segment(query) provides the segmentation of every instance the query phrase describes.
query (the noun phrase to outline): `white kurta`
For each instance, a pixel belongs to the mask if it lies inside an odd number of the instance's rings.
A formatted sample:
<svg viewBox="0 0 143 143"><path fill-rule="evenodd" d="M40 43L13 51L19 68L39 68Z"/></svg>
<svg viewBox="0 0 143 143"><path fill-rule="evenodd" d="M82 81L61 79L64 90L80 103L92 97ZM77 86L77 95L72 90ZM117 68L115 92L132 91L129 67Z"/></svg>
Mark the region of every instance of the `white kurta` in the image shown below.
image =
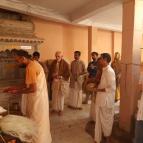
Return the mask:
<svg viewBox="0 0 143 143"><path fill-rule="evenodd" d="M52 83L52 109L56 111L63 111L64 109L64 98L67 96L69 88L69 84L68 81L67 81L60 79L54 79Z"/></svg>
<svg viewBox="0 0 143 143"><path fill-rule="evenodd" d="M115 74L113 70L109 64L107 67L103 68L103 70L100 83L98 87L98 89L105 89L105 92L97 92L96 99L95 107L96 115L95 135L95 138L94 138L97 143L100 143L102 138L102 132L106 138L107 137L111 135L113 125L114 115L114 107L115 95L116 85Z"/></svg>
<svg viewBox="0 0 143 143"><path fill-rule="evenodd" d="M36 122L38 129L38 131L37 138L35 138L33 143L51 143L50 123L49 120L49 105L47 87L45 75L43 69L39 63L32 61L30 62L26 69L26 84L29 85L33 83L34 82L36 82L37 89L38 90L34 93L27 94L26 115L28 117Z"/></svg>

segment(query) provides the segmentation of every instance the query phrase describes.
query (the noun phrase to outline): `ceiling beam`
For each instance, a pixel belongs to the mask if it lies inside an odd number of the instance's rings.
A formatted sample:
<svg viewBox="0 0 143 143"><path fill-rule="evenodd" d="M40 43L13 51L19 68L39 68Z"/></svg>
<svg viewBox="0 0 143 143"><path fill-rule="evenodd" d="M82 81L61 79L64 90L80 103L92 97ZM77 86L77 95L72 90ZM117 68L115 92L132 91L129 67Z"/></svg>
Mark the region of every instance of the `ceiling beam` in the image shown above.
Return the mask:
<svg viewBox="0 0 143 143"><path fill-rule="evenodd" d="M51 9L47 9L36 5L28 4L30 3L25 3L24 1L16 0L0 0L0 8L13 11L29 15L45 19L50 20L65 22L70 22L69 17L66 15L62 15L55 11Z"/></svg>
<svg viewBox="0 0 143 143"><path fill-rule="evenodd" d="M91 1L87 4L79 8L72 13L71 12L70 18L72 22L79 22L93 16L97 13L105 9L115 5L119 3L122 3L122 0L93 0Z"/></svg>

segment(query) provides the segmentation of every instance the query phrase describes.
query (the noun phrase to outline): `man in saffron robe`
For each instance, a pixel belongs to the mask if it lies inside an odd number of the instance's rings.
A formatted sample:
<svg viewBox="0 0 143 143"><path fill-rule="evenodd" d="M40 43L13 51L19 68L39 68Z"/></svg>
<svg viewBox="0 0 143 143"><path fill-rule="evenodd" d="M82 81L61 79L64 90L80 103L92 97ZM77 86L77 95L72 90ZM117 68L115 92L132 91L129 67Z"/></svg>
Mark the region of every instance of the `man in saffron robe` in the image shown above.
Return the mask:
<svg viewBox="0 0 143 143"><path fill-rule="evenodd" d="M38 131L37 133L37 137L33 138L33 142L31 143L50 143L52 142L50 130L49 113L49 107L48 94L46 80L44 71L42 67L37 61L33 61L31 60L29 55L28 52L27 52L23 50L18 50L15 57L18 63L26 65L26 74L25 85L17 87L13 87L6 90L5 91L9 93L16 94L25 94L27 95L26 106L26 117L30 118L32 120L36 123Z"/></svg>

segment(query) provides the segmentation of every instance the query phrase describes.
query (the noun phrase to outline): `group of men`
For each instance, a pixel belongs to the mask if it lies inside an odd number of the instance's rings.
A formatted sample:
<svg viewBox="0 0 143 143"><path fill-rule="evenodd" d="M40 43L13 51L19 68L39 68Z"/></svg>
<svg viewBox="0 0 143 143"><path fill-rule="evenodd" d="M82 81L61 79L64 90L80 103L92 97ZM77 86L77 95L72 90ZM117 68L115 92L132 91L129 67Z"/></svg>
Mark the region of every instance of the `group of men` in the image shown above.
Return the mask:
<svg viewBox="0 0 143 143"><path fill-rule="evenodd" d="M95 129L95 135L94 139L96 143L100 143L102 139L102 133L107 140L108 143L109 143L109 137L111 134L113 124L114 110L115 95L116 85L116 79L114 70L112 69L110 65L111 59L110 54L106 53L101 54L99 58L98 53L94 52L90 53L93 60L88 65L87 70L86 70L84 62L79 59L81 55L80 51L75 51L74 54L74 59L71 63L69 67L69 64L63 59L63 55L62 52L56 52L55 57L56 58L52 63L50 67L50 74L52 86L52 112L59 113L57 114L61 115L63 114L64 106L64 100L67 95L69 99L68 106L69 108L78 110L82 109L82 103L88 103L88 100L91 95L92 100L91 105L91 118L96 122ZM86 98L83 102L83 92L87 93L86 94ZM88 88L89 85L89 89Z"/></svg>
<svg viewBox="0 0 143 143"><path fill-rule="evenodd" d="M102 139L102 133L106 139L108 143L110 142L109 138L111 134L113 124L114 110L115 93L116 87L116 78L114 70L110 67L111 58L110 54L106 53L102 53L99 57L97 52L92 52L91 54L93 61L89 63L87 70L86 70L84 62L80 60L81 52L76 50L74 53L74 59L70 65L64 60L62 52L59 51L55 53L55 59L50 66L48 78L50 78L51 82L52 96L52 112L59 113L57 114L62 115L64 110L64 101L67 94L69 97L68 107L79 110L82 109L82 102L87 103L90 95L93 98L91 108L92 112L91 115L94 119L96 123L95 126L95 135L94 140L96 143L100 143ZM26 104L25 115L29 118L33 120L37 123L38 131L38 138L34 139L33 143L51 143L51 139L49 119L49 107L47 87L46 80L46 75L48 71L46 71L44 66L39 60L40 54L37 52L33 53L32 60L27 51L17 50L15 57L16 61L20 63L26 65L26 76L25 85L18 87L14 87L7 89L7 92L14 94L26 94ZM83 91L87 92L85 101L83 101Z"/></svg>
<svg viewBox="0 0 143 143"><path fill-rule="evenodd" d="M63 59L63 55L62 52L58 51L57 53L56 51L55 58L56 58L52 63L50 67L50 73L51 81L52 87L51 85L52 91L52 112L56 112L60 115L64 114L63 113L64 107L64 99L69 97L69 107L73 109L81 109L82 103L82 84L84 80L84 76L83 76L86 72L85 66L83 62L80 59L80 55L81 55L80 51L75 51L74 54L74 61L72 61L71 66Z"/></svg>
<svg viewBox="0 0 143 143"><path fill-rule="evenodd" d="M64 109L64 98L69 94L69 101L68 106L72 109L82 109L82 103L87 104L90 96L91 100L91 106L90 117L95 123L95 130L94 139L95 143L101 143L103 135L107 143L111 143L110 136L112 131L114 119L114 108L115 102L119 101L120 97L120 86L121 70L120 55L117 51L113 61L111 64L111 56L107 53L103 53L99 56L97 52L91 52L92 61L88 65L86 70L84 62L79 59L81 55L80 51L74 51L74 60L72 61L70 67L68 64L63 58L62 52L56 52L55 57L57 58L53 62L51 66L52 80L52 107L54 112L58 112L61 116ZM143 132L143 95L141 98L138 107L137 119L136 123L135 136L135 143L142 143L143 141L142 130ZM143 86L143 78L142 74L139 82L141 93L142 94ZM87 96L83 102L83 93Z"/></svg>
<svg viewBox="0 0 143 143"><path fill-rule="evenodd" d="M40 56L40 52L34 52L32 58L26 51L22 50L16 50L14 56L15 60L22 65L26 65L26 71L25 84L20 86L16 86L6 89L5 91L12 94L19 94L23 96L25 101L26 101L23 107L24 115L36 122L38 131L37 133L37 137L33 138L33 143L51 143L52 141L50 130L49 113L49 109L48 90L50 90L46 79L50 79L51 88L52 92L52 112L59 113L57 114L62 115L64 110L64 102L65 98L69 98L68 107L79 110L82 109L82 103L87 104L90 97L91 100L91 109L90 114L91 120L95 121L95 132L94 139L95 143L101 143L103 136L106 140L106 143L111 143L110 137L112 130L114 119L114 103L120 99L120 80L121 74L120 59L120 55L117 51L113 61L111 64L111 56L107 53L102 53L99 57L98 53L94 52L91 53L92 61L88 65L86 70L84 62L80 60L81 52L76 50L74 53L74 59L70 65L64 60L62 52L59 51L55 53L55 59L50 66L49 70L46 65L39 61ZM142 130L143 132L143 97L142 95L138 107L137 120L136 124L135 137L135 143L142 143L143 141ZM143 89L143 78L142 74L139 82L141 94ZM87 96L83 102L83 93Z"/></svg>

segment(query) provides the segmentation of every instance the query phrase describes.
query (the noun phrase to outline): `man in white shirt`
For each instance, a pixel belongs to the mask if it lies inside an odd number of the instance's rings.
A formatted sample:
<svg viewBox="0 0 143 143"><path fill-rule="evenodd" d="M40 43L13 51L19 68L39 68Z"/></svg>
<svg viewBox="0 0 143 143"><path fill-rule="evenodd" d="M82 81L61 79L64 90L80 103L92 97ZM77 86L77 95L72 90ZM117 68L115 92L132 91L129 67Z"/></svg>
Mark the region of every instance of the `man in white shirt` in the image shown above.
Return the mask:
<svg viewBox="0 0 143 143"><path fill-rule="evenodd" d="M113 125L114 115L114 106L115 96L116 84L115 75L114 71L109 64L111 60L111 58L109 54L107 53L103 53L100 58L99 61L99 63L102 67L102 74L101 79L99 85L97 89L93 89L95 90L96 93L97 91L96 98L95 109L96 113L95 114L96 118L95 131L95 138L94 136L95 143L100 143L102 139L102 133L106 139L106 143L112 143L108 140L111 138L109 138L111 134Z"/></svg>
<svg viewBox="0 0 143 143"><path fill-rule="evenodd" d="M141 93L141 98L138 102L138 107L137 118L135 132L135 143L143 143L143 95L142 97L143 91L143 73L141 73L139 83L139 88L141 89L139 89Z"/></svg>

